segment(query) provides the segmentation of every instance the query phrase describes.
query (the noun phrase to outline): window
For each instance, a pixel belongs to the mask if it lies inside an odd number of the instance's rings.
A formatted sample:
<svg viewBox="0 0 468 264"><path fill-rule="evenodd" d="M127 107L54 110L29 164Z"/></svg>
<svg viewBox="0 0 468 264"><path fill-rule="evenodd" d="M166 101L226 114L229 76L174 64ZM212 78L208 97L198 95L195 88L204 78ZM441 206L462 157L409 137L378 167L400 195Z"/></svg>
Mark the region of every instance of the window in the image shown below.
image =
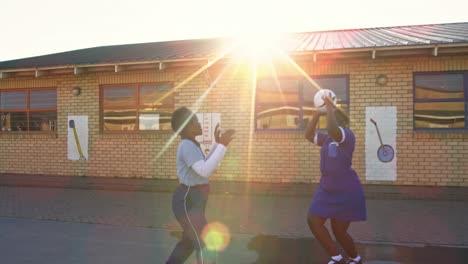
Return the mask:
<svg viewBox="0 0 468 264"><path fill-rule="evenodd" d="M256 130L285 130L304 129L311 118L314 110L315 111L313 100L317 90L308 80L302 77L295 78L281 78L277 79L271 78L260 79L257 84L256 99ZM318 76L312 78L320 87L329 89L334 91L337 96L337 105L347 113L349 108L348 76ZM320 118L319 128L326 128L326 118Z"/></svg>
<svg viewBox="0 0 468 264"><path fill-rule="evenodd" d="M102 116L103 131L167 131L171 130L170 120L174 109L174 98L171 90L173 85L167 84L132 84L130 85L106 85L101 88L102 108L101 116Z"/></svg>
<svg viewBox="0 0 468 264"><path fill-rule="evenodd" d="M16 89L9 91L0 91L0 132L3 133L11 131L42 131L51 132L56 130L57 116L57 94L56 89Z"/></svg>
<svg viewBox="0 0 468 264"><path fill-rule="evenodd" d="M468 76L468 72L445 72L441 73L414 73L414 129L467 129L467 104L468 98L467 94Z"/></svg>

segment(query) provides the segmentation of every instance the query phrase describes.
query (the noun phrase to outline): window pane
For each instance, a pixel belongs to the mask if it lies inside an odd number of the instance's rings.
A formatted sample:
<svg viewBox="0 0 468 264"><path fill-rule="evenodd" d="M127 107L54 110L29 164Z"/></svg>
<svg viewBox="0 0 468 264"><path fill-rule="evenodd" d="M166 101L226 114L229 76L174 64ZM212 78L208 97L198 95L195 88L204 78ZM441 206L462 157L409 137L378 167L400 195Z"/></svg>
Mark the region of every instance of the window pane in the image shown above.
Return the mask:
<svg viewBox="0 0 468 264"><path fill-rule="evenodd" d="M257 102L299 102L299 93L298 80L291 79L285 80L279 80L279 82L274 79L264 79L257 82Z"/></svg>
<svg viewBox="0 0 468 264"><path fill-rule="evenodd" d="M463 102L427 102L423 103L415 103L415 128L461 128L465 127L465 107Z"/></svg>
<svg viewBox="0 0 468 264"><path fill-rule="evenodd" d="M284 129L299 128L300 124L299 116L300 114L300 108L297 106L279 105L281 106L258 106L256 111L257 115L257 129Z"/></svg>
<svg viewBox="0 0 468 264"><path fill-rule="evenodd" d="M0 129L3 131L11 131L12 126L11 125L11 113L7 112L3 112L5 113L0 113Z"/></svg>
<svg viewBox="0 0 468 264"><path fill-rule="evenodd" d="M43 90L41 91L31 91L30 94L30 108L33 109L48 109L57 108L57 103L56 90Z"/></svg>
<svg viewBox="0 0 468 264"><path fill-rule="evenodd" d="M103 102L104 108L109 108L130 107L128 106L135 107L136 105L136 91L135 87L109 87L104 89L104 95Z"/></svg>
<svg viewBox="0 0 468 264"><path fill-rule="evenodd" d="M130 109L128 110L104 110L104 130L111 131L132 130L136 130L136 109Z"/></svg>
<svg viewBox="0 0 468 264"><path fill-rule="evenodd" d="M316 109L313 105L305 105L307 106L303 106L303 128L306 128L308 123L308 122L312 120L312 116ZM322 122L326 119L325 116L322 116L319 120L318 128L322 128L323 126ZM326 127L326 122L324 124Z"/></svg>
<svg viewBox="0 0 468 264"><path fill-rule="evenodd" d="M172 85L166 84L168 85L162 85L140 86L140 105L148 107L164 106L174 106L174 97L171 91Z"/></svg>
<svg viewBox="0 0 468 264"><path fill-rule="evenodd" d="M171 130L171 118L173 110L159 109L155 110L151 109L140 110L139 119L139 130L162 130L166 131Z"/></svg>
<svg viewBox="0 0 468 264"><path fill-rule="evenodd" d="M56 112L31 112L30 115L30 123L29 127L30 131L52 131L56 130L57 114Z"/></svg>
<svg viewBox="0 0 468 264"><path fill-rule="evenodd" d="M0 114L1 120L0 126L2 131L27 131L27 113L25 112L10 112L8 113L2 113Z"/></svg>
<svg viewBox="0 0 468 264"><path fill-rule="evenodd" d="M15 92L0 92L0 110L26 110L27 106L26 105L26 91L17 91Z"/></svg>
<svg viewBox="0 0 468 264"><path fill-rule="evenodd" d="M327 89L331 90L336 94L338 102L342 101L349 102L348 96L347 89L348 91L347 85L347 81L346 77L320 77L316 78L311 78L323 89ZM304 87L303 93L304 95L304 103L313 103L314 97L318 90L315 85L314 85L307 80L304 80L303 88Z"/></svg>
<svg viewBox="0 0 468 264"><path fill-rule="evenodd" d="M415 75L415 93L416 99L443 99L464 98L463 79L463 74L449 74L439 74Z"/></svg>

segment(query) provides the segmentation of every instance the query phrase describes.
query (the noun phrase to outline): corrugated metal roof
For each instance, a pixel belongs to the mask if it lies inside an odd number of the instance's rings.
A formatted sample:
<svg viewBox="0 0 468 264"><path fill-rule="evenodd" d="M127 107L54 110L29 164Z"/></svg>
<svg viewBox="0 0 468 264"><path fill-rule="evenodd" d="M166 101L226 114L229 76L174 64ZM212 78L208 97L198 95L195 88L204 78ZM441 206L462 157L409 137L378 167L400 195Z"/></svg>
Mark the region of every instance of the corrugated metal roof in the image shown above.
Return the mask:
<svg viewBox="0 0 468 264"><path fill-rule="evenodd" d="M369 48L396 47L407 48L412 46L468 43L468 22L462 23L435 24L427 25L405 26L342 30L309 32L290 34L283 39L286 51L295 53L334 50L343 50ZM183 60L214 57L222 52L234 40L218 38L219 39L205 39L173 41L137 44L97 47L8 61L0 62L0 70L76 65L84 65L97 64L152 61Z"/></svg>
<svg viewBox="0 0 468 264"><path fill-rule="evenodd" d="M83 49L22 59L0 62L0 69L9 69L47 67L73 65L81 65L115 63L142 61L150 61L180 59L187 59L201 57L211 57L216 55L224 45L223 39L202 39L198 40L185 40L150 43L107 46Z"/></svg>
<svg viewBox="0 0 468 264"><path fill-rule="evenodd" d="M367 48L400 46L429 45L443 44L464 43L468 43L468 23L452 23L448 24L441 24L391 27L329 31L300 33L295 34L296 46L287 47L290 52L331 50L338 49Z"/></svg>

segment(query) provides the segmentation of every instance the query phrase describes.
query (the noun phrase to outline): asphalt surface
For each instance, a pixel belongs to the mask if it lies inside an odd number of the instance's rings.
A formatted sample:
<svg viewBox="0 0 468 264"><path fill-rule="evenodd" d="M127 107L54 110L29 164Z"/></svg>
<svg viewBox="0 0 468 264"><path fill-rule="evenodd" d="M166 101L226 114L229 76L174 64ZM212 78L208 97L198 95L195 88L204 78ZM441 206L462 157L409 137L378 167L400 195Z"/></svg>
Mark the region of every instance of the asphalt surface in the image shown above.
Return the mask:
<svg viewBox="0 0 468 264"><path fill-rule="evenodd" d="M135 184L119 184L117 188L94 188L88 184L86 189L80 184L50 187L42 183L31 187L16 185L0 186L0 261L4 263L163 263L180 235L180 228L172 215L169 190L173 185L157 190L137 190ZM357 243L359 253L364 257L366 263L468 263L468 209L464 196L466 189L455 189L459 196L427 196L427 190L417 189L421 195L412 198L371 196L367 199L368 221L351 224L350 232ZM219 254L218 263L326 263L328 258L310 232L305 221L306 212L311 198L310 193L300 191L284 192L280 191L258 192L230 188L213 192L207 205L207 219L225 225L227 232L223 234L226 247ZM185 263L194 263L193 257ZM253 184L252 189L260 188Z"/></svg>

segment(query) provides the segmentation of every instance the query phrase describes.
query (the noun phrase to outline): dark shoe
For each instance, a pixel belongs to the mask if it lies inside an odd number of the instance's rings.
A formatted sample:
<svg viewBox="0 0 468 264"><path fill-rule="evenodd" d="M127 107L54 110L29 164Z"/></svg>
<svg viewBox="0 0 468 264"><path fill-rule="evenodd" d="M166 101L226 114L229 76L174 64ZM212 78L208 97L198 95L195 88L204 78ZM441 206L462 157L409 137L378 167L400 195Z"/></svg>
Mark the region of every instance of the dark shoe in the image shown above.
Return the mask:
<svg viewBox="0 0 468 264"><path fill-rule="evenodd" d="M362 264L362 259L361 259L358 261L357 262L352 259L350 259L345 263L348 264Z"/></svg>

